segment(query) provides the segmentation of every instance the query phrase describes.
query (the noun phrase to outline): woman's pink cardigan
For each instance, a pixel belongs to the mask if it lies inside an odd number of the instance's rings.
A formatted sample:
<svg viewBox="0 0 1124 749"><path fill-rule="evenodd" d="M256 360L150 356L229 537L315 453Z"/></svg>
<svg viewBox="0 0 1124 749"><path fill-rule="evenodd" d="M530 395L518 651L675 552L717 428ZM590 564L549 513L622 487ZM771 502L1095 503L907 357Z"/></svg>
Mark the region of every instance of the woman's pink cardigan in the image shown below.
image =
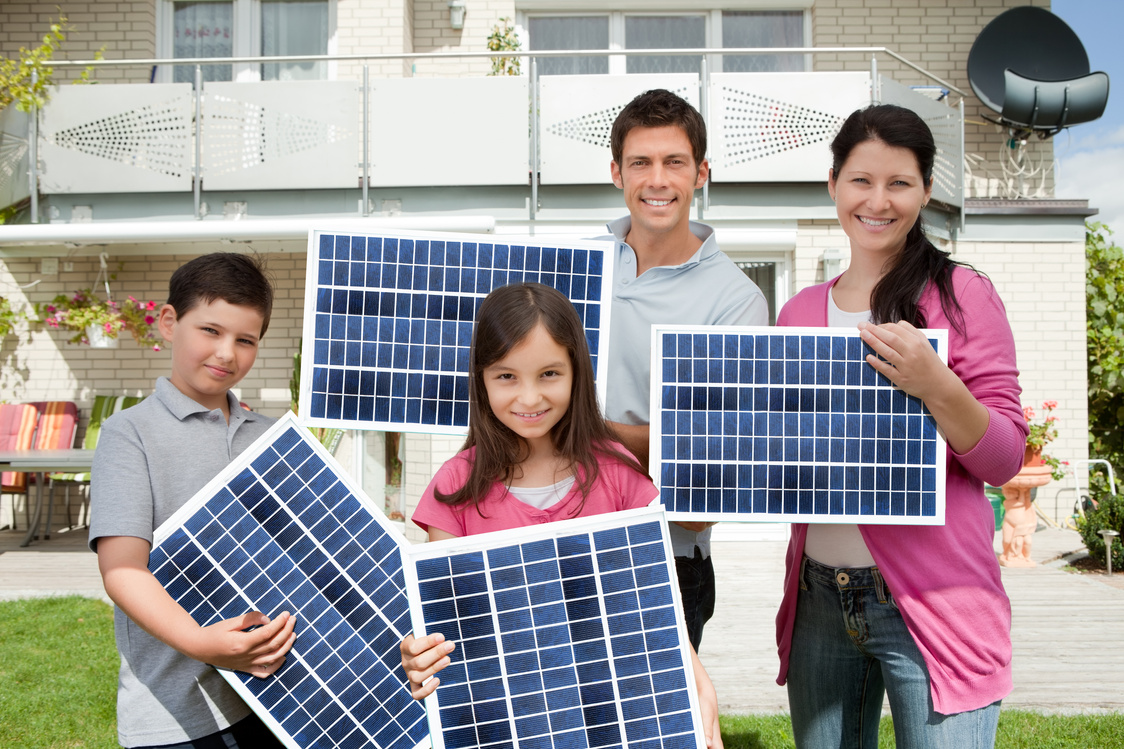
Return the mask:
<svg viewBox="0 0 1124 749"><path fill-rule="evenodd" d="M933 705L938 713L951 714L980 708L1003 698L1011 689L1010 604L1001 582L1000 571L993 548L994 518L990 503L983 494L983 481L998 487L1015 475L1021 467L1028 430L1021 407L1013 338L1004 307L989 280L961 266L953 272L953 287L962 309L964 334L957 332L942 308L936 288L929 285L919 301L929 328L949 330L948 364L990 413L989 427L977 445L963 456L947 450L946 525L940 526L860 525L861 533L929 669ZM798 577L808 525L794 523L787 555L784 596L776 621L780 668L778 683L785 684L797 603ZM800 291L781 311L777 324L791 326L827 326L827 294L835 280Z"/></svg>

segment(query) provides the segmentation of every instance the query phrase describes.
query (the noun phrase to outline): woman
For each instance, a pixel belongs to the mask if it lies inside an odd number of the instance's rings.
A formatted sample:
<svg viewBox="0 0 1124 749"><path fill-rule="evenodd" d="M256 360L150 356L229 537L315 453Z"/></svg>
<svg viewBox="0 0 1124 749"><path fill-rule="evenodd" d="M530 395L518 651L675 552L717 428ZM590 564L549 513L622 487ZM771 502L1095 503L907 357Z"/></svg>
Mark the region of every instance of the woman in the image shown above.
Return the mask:
<svg viewBox="0 0 1124 749"><path fill-rule="evenodd" d="M788 553L784 597L776 623L781 666L778 684L787 682L796 744L801 747L875 747L883 696L889 694L898 746L993 746L1000 701L1011 689L1010 609L993 549L993 515L981 485L1006 483L1021 467L1027 429L1021 410L1013 339L1002 303L989 280L935 247L923 234L920 215L931 195L935 144L927 125L911 110L883 104L852 113L832 144L833 162L827 185L851 248L851 264L840 277L801 292L782 309L777 325L856 327L876 355L866 361L908 394L921 398L948 442L945 526L794 525ZM918 328L949 329L948 364L943 364Z"/></svg>

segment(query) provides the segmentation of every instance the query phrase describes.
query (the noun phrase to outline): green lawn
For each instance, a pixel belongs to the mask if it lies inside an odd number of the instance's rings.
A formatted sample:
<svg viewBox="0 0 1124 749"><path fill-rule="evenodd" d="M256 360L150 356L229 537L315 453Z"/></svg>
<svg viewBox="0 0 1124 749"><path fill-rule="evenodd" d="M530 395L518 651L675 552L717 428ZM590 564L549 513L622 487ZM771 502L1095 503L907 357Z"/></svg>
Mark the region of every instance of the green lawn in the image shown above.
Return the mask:
<svg viewBox="0 0 1124 749"><path fill-rule="evenodd" d="M117 658L112 631L112 608L101 602L75 597L0 602L0 747L53 748L73 747L106 748L116 747L115 701ZM1050 749L1124 746L1124 714L1077 716L1048 716L1006 709L1001 714L997 746L1001 749ZM794 746L787 715L724 716L723 739L727 749L778 749ZM880 733L880 747L893 748L892 723L884 718Z"/></svg>

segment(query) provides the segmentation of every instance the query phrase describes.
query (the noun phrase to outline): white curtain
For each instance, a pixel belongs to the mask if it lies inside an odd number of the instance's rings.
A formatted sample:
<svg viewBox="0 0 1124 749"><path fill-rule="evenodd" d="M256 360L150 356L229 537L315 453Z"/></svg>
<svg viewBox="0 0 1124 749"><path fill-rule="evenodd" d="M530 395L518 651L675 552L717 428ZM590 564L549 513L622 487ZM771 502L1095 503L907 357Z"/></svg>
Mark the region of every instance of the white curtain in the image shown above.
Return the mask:
<svg viewBox="0 0 1124 749"><path fill-rule="evenodd" d="M625 49L652 49L701 48L706 46L705 31L705 18L701 16L625 16ZM630 56L627 60L627 73L699 73L701 59L696 56Z"/></svg>
<svg viewBox="0 0 1124 749"><path fill-rule="evenodd" d="M529 22L529 50L586 50L609 49L609 16L559 16L555 17L530 17ZM608 74L608 57L598 57L572 58L537 58L538 72L543 75Z"/></svg>
<svg viewBox="0 0 1124 749"><path fill-rule="evenodd" d="M722 23L723 35L722 46L726 48L749 47L799 47L804 45L803 12L773 11L728 11L723 13ZM770 54L762 55L723 56L723 72L797 72L805 70L804 54Z"/></svg>
<svg viewBox="0 0 1124 749"><path fill-rule="evenodd" d="M321 55L327 53L329 16L328 0L263 0L261 5L262 25L261 52L263 56L306 55ZM327 78L327 62L291 62L262 64L262 80L314 80Z"/></svg>
<svg viewBox="0 0 1124 749"><path fill-rule="evenodd" d="M173 58L228 57L233 56L233 2L174 2L174 19ZM232 77L232 70L230 65L207 65L202 67L203 81L229 81ZM190 66L175 66L174 73L174 82L194 82L194 68Z"/></svg>

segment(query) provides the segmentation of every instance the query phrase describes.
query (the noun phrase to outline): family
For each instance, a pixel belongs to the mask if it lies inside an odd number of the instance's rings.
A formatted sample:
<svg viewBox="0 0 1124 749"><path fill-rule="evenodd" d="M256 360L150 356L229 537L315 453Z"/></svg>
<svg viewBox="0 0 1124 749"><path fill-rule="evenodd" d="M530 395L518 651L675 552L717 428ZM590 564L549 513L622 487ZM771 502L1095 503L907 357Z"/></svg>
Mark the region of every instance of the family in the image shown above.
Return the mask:
<svg viewBox="0 0 1124 749"><path fill-rule="evenodd" d="M874 104L847 117L832 144L826 187L850 244L850 264L840 276L797 293L779 313L777 325L857 328L874 353L866 363L926 406L948 444L945 526L795 524L790 534L783 598L776 620L780 683L787 685L794 736L798 747L877 747L883 699L889 697L898 747L992 747L1002 700L1011 690L1010 607L992 548L993 515L982 484L1000 485L1020 470L1027 429L1021 406L1013 339L1002 301L987 278L926 239L920 217L932 193L936 146L926 123L908 108ZM603 414L598 402L582 322L565 296L546 286L530 283L499 287L486 298L477 315L470 362L470 428L461 452L440 467L411 519L435 540L646 506L658 495L648 476L650 325L767 325L769 311L763 294L719 248L712 228L689 219L695 192L709 179L705 122L691 105L671 92L653 89L624 106L611 129L611 180L623 192L628 214L607 226L616 243L608 390ZM272 287L258 259L221 252L194 259L175 271L157 326L172 348L172 372L156 383L155 396L109 420L103 427L93 469L91 548L96 551L106 590L116 604L115 635L121 658L118 699L119 741L126 747L242 747L281 746L211 665L267 677L280 667L295 639L296 618L288 612L250 614L201 628L163 589L146 567L154 530L269 427L273 420L242 409L230 390L252 368L273 307ZM683 522L670 528L707 745L721 746L715 690L696 654L717 600L708 524ZM401 659L416 699L434 691L457 643L436 633L401 642ZM939 360L920 328L948 329L948 364Z"/></svg>

